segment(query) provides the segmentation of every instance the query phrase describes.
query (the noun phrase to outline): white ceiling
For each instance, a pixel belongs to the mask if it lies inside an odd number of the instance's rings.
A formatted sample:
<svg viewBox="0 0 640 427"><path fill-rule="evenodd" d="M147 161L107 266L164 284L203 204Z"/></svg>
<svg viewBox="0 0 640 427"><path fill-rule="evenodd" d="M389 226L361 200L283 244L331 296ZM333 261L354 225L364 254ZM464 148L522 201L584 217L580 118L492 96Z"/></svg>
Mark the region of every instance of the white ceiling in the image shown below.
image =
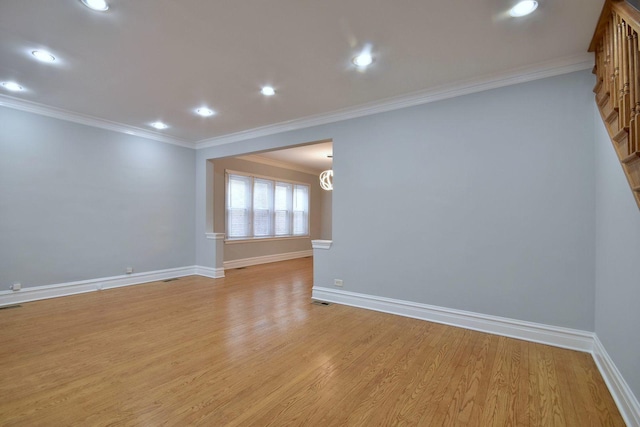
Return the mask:
<svg viewBox="0 0 640 427"><path fill-rule="evenodd" d="M356 107L539 64L583 62L603 1L599 0L539 0L540 6L533 15L518 19L507 17L512 0L268 0L109 0L110 8L105 14L89 10L78 0L0 0L0 81L17 80L27 90L17 93L0 90L0 100L33 102L112 123L143 129L191 143ZM353 56L370 45L376 60L366 72L357 71L350 62ZM38 63L30 55L31 50L45 48L59 59L53 64ZM205 104L218 113L209 119L196 116L192 110ZM278 94L268 99L259 94L261 85L273 84ZM171 128L158 132L148 127L149 122L164 120Z"/></svg>
<svg viewBox="0 0 640 427"><path fill-rule="evenodd" d="M296 170L309 173L317 174L325 170L332 168L333 158L333 143L332 141L266 152L239 157L239 158L248 160Z"/></svg>

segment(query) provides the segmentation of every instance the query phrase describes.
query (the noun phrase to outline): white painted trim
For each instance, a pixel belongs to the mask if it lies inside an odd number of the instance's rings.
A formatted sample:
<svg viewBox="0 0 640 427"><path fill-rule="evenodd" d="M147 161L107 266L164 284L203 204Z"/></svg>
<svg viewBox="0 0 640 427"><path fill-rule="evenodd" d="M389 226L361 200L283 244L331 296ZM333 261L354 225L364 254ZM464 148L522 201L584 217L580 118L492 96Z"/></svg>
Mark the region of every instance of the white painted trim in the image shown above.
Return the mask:
<svg viewBox="0 0 640 427"><path fill-rule="evenodd" d="M224 278L225 276L224 272L224 268L214 268L202 266L195 266L195 274L198 275L215 279L220 278Z"/></svg>
<svg viewBox="0 0 640 427"><path fill-rule="evenodd" d="M148 130L110 121L95 117L69 111L54 107L5 95L0 95L0 106L6 107L54 118L85 125L135 136L189 148L196 148L194 143Z"/></svg>
<svg viewBox="0 0 640 427"><path fill-rule="evenodd" d="M218 240L224 240L225 236L225 233L205 233L205 235L207 239Z"/></svg>
<svg viewBox="0 0 640 427"><path fill-rule="evenodd" d="M223 264L225 270L262 264L282 261L306 257L313 256L313 250L304 250L302 251L292 252L248 258L226 261Z"/></svg>
<svg viewBox="0 0 640 427"><path fill-rule="evenodd" d="M640 404L621 374L608 354L597 336L594 336L594 342L593 357L613 397L624 420L629 427L640 427Z"/></svg>
<svg viewBox="0 0 640 427"><path fill-rule="evenodd" d="M333 240L313 240L311 241L312 245L313 250L314 249L318 249L327 250L331 248Z"/></svg>
<svg viewBox="0 0 640 427"><path fill-rule="evenodd" d="M312 175L318 175L323 170L315 170L301 166L300 165L283 161L269 158L262 156L258 154L250 154L237 157L239 159L261 164L292 170Z"/></svg>
<svg viewBox="0 0 640 427"><path fill-rule="evenodd" d="M304 236L292 236L270 237L265 237L243 238L236 238L226 239L224 243L227 244L243 244L252 243L267 242L289 240L304 239L309 240L309 235Z"/></svg>
<svg viewBox="0 0 640 427"><path fill-rule="evenodd" d="M211 278L224 278L224 268L212 268L200 266L190 266L117 276L64 283L23 288L19 291L0 291L0 306L10 305L45 299L60 297L120 287L129 286L179 277L198 275Z"/></svg>
<svg viewBox="0 0 640 427"><path fill-rule="evenodd" d="M187 276L196 274L194 267L183 267L117 276L85 280L58 284L23 288L19 291L0 291L0 306L16 304L89 292L100 290L120 287L134 285L177 277Z"/></svg>
<svg viewBox="0 0 640 427"><path fill-rule="evenodd" d="M592 53L585 53L528 66L457 82L431 89L338 110L331 112L278 123L234 133L193 142L172 137L156 132L99 118L5 95L0 95L0 106L16 109L68 121L190 148L198 149L221 145L264 136L336 122L423 104L497 88L592 68L594 62Z"/></svg>
<svg viewBox="0 0 640 427"><path fill-rule="evenodd" d="M502 87L593 68L594 63L593 54L585 53L493 74L454 83L402 96L389 98L370 103L326 113L283 122L207 139L200 140L195 143L196 149L206 148L284 132L306 128L370 115L428 103L474 93Z"/></svg>
<svg viewBox="0 0 640 427"><path fill-rule="evenodd" d="M312 290L312 299L326 301L419 319L483 332L555 346L585 352L592 352L594 333L584 331L506 318L418 303L333 289L329 288L314 286Z"/></svg>

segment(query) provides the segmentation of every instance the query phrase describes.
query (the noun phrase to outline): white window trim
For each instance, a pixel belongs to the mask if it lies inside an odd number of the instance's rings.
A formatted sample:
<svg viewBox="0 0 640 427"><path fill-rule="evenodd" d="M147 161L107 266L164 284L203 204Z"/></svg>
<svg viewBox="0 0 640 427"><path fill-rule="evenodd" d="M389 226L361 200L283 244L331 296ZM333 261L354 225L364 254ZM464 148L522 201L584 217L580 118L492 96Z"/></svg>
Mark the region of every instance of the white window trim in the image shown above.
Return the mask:
<svg viewBox="0 0 640 427"><path fill-rule="evenodd" d="M275 241L283 240L302 239L310 239L310 235L301 236L298 235L294 236L289 236L267 237L241 238L237 238L225 239L224 244L234 244L251 243Z"/></svg>
<svg viewBox="0 0 640 427"><path fill-rule="evenodd" d="M278 178L269 176L238 171L229 169L225 169L225 233L224 244L251 243L266 241L288 240L297 239L309 239L310 237L311 226L310 222L311 212L311 185L304 182ZM268 180L296 185L302 185L308 187L307 225L307 234L303 235L277 236L253 237L244 237L230 238L227 234L228 215L227 198L229 175L239 175L251 178L255 178Z"/></svg>

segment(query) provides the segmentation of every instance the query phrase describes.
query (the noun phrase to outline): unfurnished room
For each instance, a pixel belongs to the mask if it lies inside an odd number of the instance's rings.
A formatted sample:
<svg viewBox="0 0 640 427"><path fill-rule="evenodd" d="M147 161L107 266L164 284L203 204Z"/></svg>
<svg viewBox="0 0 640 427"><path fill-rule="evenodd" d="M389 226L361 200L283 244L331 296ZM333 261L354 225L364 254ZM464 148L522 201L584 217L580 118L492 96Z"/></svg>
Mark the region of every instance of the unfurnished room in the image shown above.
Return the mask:
<svg viewBox="0 0 640 427"><path fill-rule="evenodd" d="M78 0L6 0L0 2L0 426L640 426L640 62L640 2L633 0L324 1Z"/></svg>

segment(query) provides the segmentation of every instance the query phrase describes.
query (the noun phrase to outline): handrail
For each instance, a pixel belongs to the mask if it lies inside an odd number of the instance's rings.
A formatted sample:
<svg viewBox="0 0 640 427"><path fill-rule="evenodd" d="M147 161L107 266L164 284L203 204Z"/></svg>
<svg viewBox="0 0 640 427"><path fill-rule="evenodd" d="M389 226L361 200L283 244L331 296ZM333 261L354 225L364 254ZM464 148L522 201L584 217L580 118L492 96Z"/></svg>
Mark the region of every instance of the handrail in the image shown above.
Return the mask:
<svg viewBox="0 0 640 427"><path fill-rule="evenodd" d="M640 25L640 12L623 0L606 0L588 51L595 52L595 63L594 72L598 78L594 89L597 104L637 203L640 208L640 134L640 47L639 43Z"/></svg>

